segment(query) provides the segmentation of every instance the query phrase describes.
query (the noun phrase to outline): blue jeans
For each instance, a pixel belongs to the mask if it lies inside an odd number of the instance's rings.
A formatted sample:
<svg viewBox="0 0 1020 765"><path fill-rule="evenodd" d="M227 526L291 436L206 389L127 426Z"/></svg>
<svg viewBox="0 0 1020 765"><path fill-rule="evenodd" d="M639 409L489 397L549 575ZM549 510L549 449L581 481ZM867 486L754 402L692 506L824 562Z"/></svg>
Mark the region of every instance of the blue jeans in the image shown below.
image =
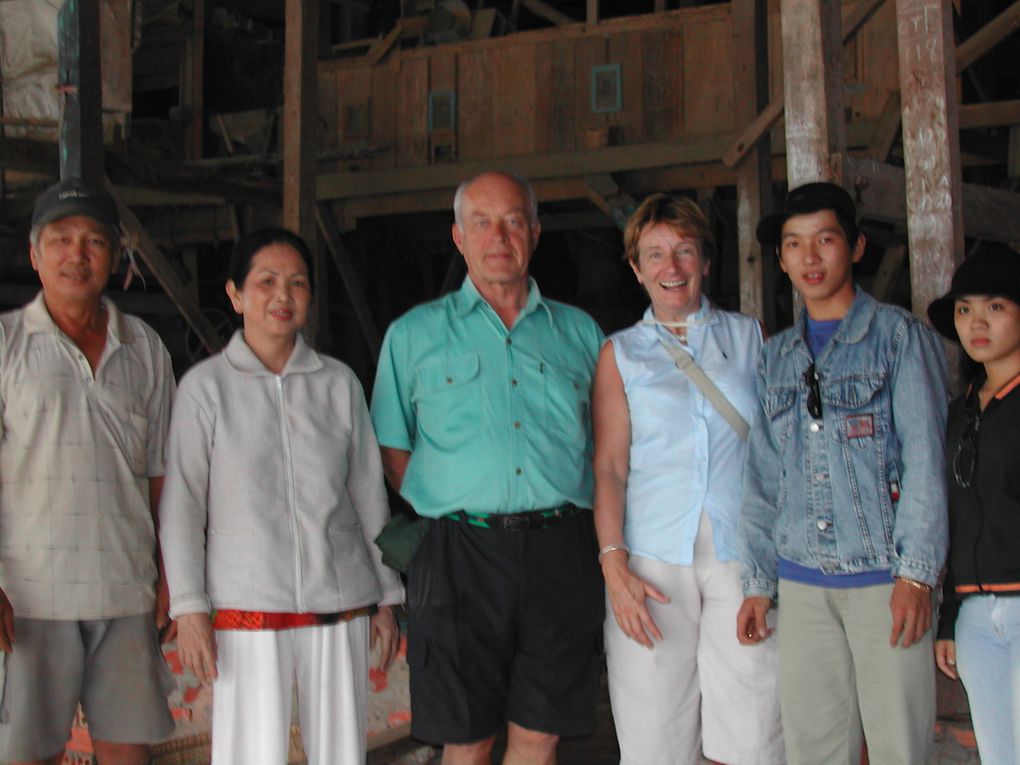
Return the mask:
<svg viewBox="0 0 1020 765"><path fill-rule="evenodd" d="M1000 597L993 595L974 595L963 601L955 629L958 670L967 692L981 761L990 765L1001 763L1016 763L1020 754L1020 597Z"/></svg>

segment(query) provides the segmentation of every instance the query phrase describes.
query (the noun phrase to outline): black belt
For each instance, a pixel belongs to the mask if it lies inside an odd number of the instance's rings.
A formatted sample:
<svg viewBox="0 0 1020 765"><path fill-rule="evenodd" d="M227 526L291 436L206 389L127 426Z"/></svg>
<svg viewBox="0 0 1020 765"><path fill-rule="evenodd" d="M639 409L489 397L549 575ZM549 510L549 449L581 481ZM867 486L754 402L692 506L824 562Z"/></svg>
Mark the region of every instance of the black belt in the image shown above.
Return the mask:
<svg viewBox="0 0 1020 765"><path fill-rule="evenodd" d="M556 508L511 514L491 513L468 513L462 510L456 511L443 517L477 526L482 528L515 531L542 530L561 523L585 511L585 509L572 504L567 504Z"/></svg>

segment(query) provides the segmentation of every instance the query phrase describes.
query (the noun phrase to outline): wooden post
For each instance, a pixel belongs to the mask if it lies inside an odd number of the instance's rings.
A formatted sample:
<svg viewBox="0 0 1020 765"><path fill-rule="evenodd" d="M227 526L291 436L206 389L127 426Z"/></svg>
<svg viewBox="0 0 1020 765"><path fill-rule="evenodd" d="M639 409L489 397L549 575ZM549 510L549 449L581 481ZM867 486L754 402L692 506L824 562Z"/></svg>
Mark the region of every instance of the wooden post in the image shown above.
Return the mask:
<svg viewBox="0 0 1020 765"><path fill-rule="evenodd" d="M187 158L195 160L202 158L204 130L204 44L205 22L205 0L193 0L193 14L191 34L186 37L184 55L184 67L182 73L182 106L186 107L184 153Z"/></svg>
<svg viewBox="0 0 1020 765"><path fill-rule="evenodd" d="M586 22L589 24L597 24L599 21L599 0L587 0L586 5Z"/></svg>
<svg viewBox="0 0 1020 765"><path fill-rule="evenodd" d="M781 20L783 47L783 77L785 85L785 117L787 152L787 174L789 186L793 188L808 182L821 180L839 182L841 175L841 157L846 145L844 117L842 111L842 47L840 4L824 0L785 0L781 4Z"/></svg>
<svg viewBox="0 0 1020 765"><path fill-rule="evenodd" d="M951 0L896 0L905 167L912 307L915 313L923 317L930 302L948 289L955 265L961 261L964 247L961 170L958 137L958 111Z"/></svg>
<svg viewBox="0 0 1020 765"><path fill-rule="evenodd" d="M317 90L318 28L319 0L286 0L284 79L283 204L283 225L301 236L316 255L317 290L306 332L310 343L315 346L327 328L326 296L328 291L325 276L326 272L319 262L315 213L316 196L317 116L316 102Z"/></svg>
<svg viewBox="0 0 1020 765"><path fill-rule="evenodd" d="M755 235L756 225L771 206L770 138L766 132L737 168L737 214L740 303L740 311L763 321L769 328L774 321L774 310L765 310L774 298L774 289L766 289L766 265ZM732 16L734 87L734 110L737 124L751 123L768 102L767 0L733 0Z"/></svg>
<svg viewBox="0 0 1020 765"><path fill-rule="evenodd" d="M102 184L105 172L102 124L102 106L99 43L99 0L66 0L58 14L58 87L63 96L63 105L59 139L60 179L83 178Z"/></svg>

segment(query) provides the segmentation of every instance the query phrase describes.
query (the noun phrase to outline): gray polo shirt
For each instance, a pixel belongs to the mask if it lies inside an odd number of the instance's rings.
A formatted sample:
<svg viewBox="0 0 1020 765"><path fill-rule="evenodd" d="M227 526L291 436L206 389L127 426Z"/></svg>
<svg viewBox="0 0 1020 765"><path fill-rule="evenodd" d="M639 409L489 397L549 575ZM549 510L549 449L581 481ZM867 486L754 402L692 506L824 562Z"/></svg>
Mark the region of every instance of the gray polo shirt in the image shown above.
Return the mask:
<svg viewBox="0 0 1020 765"><path fill-rule="evenodd" d="M146 613L154 606L155 537L148 496L149 478L163 475L164 447L175 384L169 355L156 333L141 320L123 314L105 297L102 302L109 315L106 345L95 373L77 346L53 323L41 293L24 308L0 316L0 583L20 617L47 619L104 619Z"/></svg>

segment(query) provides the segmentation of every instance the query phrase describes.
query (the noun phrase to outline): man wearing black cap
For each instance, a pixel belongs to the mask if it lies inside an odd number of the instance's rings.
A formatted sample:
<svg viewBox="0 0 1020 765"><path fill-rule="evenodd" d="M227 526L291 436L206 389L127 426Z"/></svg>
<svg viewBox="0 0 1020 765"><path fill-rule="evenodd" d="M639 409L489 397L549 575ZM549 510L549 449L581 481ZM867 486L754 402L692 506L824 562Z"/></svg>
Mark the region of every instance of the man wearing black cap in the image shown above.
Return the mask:
<svg viewBox="0 0 1020 765"><path fill-rule="evenodd" d="M154 331L138 319L121 314L102 294L120 253L119 215L107 191L77 179L52 186L36 200L30 236L30 258L43 289L26 307L0 316L0 650L0 677L0 761L59 763L77 704L82 702L100 765L148 763L148 743L167 737L174 729L165 698L174 685L158 646L157 629L167 625L165 588L157 561L155 514L163 476L163 448L174 384L169 355Z"/></svg>
<svg viewBox="0 0 1020 765"><path fill-rule="evenodd" d="M779 683L787 755L791 765L860 762L862 725L872 765L927 763L931 747L935 708L931 632L932 592L945 558L947 542L946 495L943 446L948 396L945 354L935 333L905 310L877 302L854 285L851 266L862 258L866 241L857 228L855 203L843 188L829 183L810 183L789 192L783 211L763 219L756 233L764 248L773 249L806 307L793 327L772 338L763 350L759 373L760 409L750 437L741 525L745 602L738 615L738 639L750 645L770 637L765 615L778 597Z"/></svg>

